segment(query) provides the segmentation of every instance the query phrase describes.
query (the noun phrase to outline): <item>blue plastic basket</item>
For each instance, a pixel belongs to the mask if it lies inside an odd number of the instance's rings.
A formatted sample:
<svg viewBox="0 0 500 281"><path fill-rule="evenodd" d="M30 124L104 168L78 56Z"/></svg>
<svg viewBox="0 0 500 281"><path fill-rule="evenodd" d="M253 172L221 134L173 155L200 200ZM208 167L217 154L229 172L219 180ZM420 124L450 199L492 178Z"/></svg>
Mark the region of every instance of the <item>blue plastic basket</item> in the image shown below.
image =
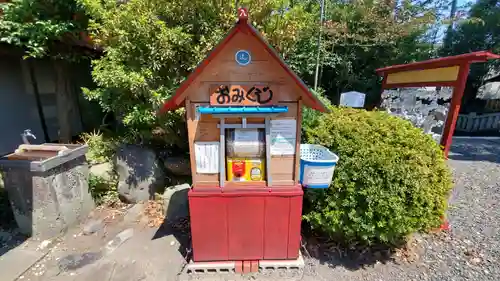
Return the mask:
<svg viewBox="0 0 500 281"><path fill-rule="evenodd" d="M339 159L337 155L333 153L326 148L320 145L310 144L300 144L300 183L307 188L328 188L332 180L335 167Z"/></svg>

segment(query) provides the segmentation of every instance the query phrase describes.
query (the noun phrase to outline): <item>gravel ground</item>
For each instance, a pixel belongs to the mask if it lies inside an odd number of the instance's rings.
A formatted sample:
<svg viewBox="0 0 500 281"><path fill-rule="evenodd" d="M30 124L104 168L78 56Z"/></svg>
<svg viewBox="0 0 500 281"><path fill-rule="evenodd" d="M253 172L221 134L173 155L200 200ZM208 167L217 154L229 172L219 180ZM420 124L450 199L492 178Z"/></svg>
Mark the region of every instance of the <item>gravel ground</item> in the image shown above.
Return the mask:
<svg viewBox="0 0 500 281"><path fill-rule="evenodd" d="M474 280L500 280L500 211L497 207L500 197L500 184L498 180L500 173L500 138L462 138L455 138L450 156L449 164L453 171L455 186L449 201L448 219L450 224L450 231L437 234L414 235L411 251L399 253L391 257L380 251L375 255L363 256L362 260L352 257L341 257L339 252L333 251L328 254L313 254L321 259L305 257L306 265L303 271L289 272L262 273L246 276L230 276L217 278L208 276L192 276L186 280L253 280L326 281L402 281L425 280L447 281Z"/></svg>
<svg viewBox="0 0 500 281"><path fill-rule="evenodd" d="M366 280L375 281L382 280L386 281L419 280L500 280L500 210L498 206L500 199L500 138L454 138L452 150L449 157L449 164L453 171L455 186L449 201L448 219L451 227L450 232L431 235L415 235L414 262L400 262L390 259L385 262L379 258L365 264L344 258L340 258L336 255L323 260L307 259L307 265L303 280L350 280L357 281Z"/></svg>
<svg viewBox="0 0 500 281"><path fill-rule="evenodd" d="M500 138L476 138L461 137L454 138L452 150L449 156L449 164L453 172L455 186L449 201L448 219L451 230L435 234L415 235L409 251L390 256L381 251L377 252L375 256L371 254L363 255L362 259L351 257L340 256L340 251L333 250L328 253L310 253L320 259L305 257L306 265L303 272L272 272L240 277L231 276L218 278L196 277L187 280L234 280L331 281L414 281L419 280L452 281L471 280L486 281L500 280L500 210L496 207L500 199L500 184L497 180L500 176Z"/></svg>

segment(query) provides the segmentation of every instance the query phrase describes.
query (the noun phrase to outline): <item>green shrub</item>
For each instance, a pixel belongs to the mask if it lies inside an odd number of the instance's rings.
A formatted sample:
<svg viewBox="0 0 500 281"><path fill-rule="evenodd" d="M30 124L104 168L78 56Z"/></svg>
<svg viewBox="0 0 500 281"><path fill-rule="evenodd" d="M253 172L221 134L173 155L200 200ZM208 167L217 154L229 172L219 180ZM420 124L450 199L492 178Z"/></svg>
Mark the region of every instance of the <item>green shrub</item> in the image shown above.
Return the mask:
<svg viewBox="0 0 500 281"><path fill-rule="evenodd" d="M447 197L452 186L450 173L440 148L431 137L416 128L409 122L383 112L331 107L332 112L321 116L304 128L306 142L326 146L340 157L335 172L332 184L327 190L307 191L305 207L305 219L313 228L350 244L355 243L371 244L375 243L396 244L404 240L407 235L417 231L423 231L439 226L446 207Z"/></svg>
<svg viewBox="0 0 500 281"><path fill-rule="evenodd" d="M104 135L100 132L95 131L91 133L83 133L80 138L88 145L89 149L86 155L87 160L92 164L107 162L109 162L115 150L113 141L106 139Z"/></svg>
<svg viewBox="0 0 500 281"><path fill-rule="evenodd" d="M302 123L302 127L305 128L309 128L315 126L314 124L318 122L318 120L322 115L322 113L316 110L307 107L303 107ZM332 106L330 101L325 95L325 91L321 88L316 89L318 90L313 90L313 92L318 99L327 107L331 107Z"/></svg>
<svg viewBox="0 0 500 281"><path fill-rule="evenodd" d="M96 175L90 174L88 179L89 189L92 196L94 200L97 205L111 205L119 201L117 189L117 184L116 180L108 180Z"/></svg>

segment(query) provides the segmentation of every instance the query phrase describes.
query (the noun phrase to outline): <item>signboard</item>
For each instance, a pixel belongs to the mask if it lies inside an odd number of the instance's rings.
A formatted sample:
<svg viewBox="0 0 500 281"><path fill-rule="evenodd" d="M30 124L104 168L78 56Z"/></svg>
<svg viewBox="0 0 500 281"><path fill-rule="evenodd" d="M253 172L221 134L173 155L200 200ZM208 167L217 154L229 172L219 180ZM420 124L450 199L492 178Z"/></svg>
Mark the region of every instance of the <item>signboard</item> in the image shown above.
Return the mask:
<svg viewBox="0 0 500 281"><path fill-rule="evenodd" d="M344 106L353 107L357 107L361 108L364 107L365 98L365 94L360 92L352 91L350 92L342 93L341 96L340 101L340 105Z"/></svg>
<svg viewBox="0 0 500 281"><path fill-rule="evenodd" d="M219 85L210 88L210 105L215 106L252 106L269 105L273 104L273 90L271 86L263 85L257 85L253 86L249 85Z"/></svg>
<svg viewBox="0 0 500 281"><path fill-rule="evenodd" d="M422 129L425 134L430 134L437 143L441 143L441 140L448 114L453 91L453 87L443 87L439 89L435 87L425 87L419 88L412 87L408 88L399 88L396 90L384 90L381 97L382 99L381 107L391 114L410 121L414 126ZM423 103L424 99L427 102Z"/></svg>
<svg viewBox="0 0 500 281"><path fill-rule="evenodd" d="M280 119L276 120L271 120L270 132L271 144L270 151L271 155L294 155L296 146L296 131L297 125L296 120L292 119Z"/></svg>

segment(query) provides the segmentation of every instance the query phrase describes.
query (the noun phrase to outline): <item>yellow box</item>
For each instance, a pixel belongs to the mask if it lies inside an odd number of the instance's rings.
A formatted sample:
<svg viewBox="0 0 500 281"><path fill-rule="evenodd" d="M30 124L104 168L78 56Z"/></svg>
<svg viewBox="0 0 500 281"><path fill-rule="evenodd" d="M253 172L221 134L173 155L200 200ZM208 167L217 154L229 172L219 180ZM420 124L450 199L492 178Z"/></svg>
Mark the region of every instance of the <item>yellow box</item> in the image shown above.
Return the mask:
<svg viewBox="0 0 500 281"><path fill-rule="evenodd" d="M228 158L227 161L227 175L228 181L237 181L241 182L258 181L265 181L265 163L264 159L260 159L232 158Z"/></svg>

